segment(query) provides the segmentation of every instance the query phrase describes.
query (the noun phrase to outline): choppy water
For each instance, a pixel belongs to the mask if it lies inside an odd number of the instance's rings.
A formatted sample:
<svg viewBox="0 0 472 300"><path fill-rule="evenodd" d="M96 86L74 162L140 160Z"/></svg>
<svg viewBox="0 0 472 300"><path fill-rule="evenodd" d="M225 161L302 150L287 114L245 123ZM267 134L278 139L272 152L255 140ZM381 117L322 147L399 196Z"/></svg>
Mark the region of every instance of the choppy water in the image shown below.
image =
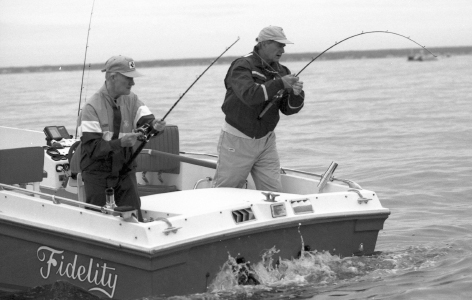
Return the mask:
<svg viewBox="0 0 472 300"><path fill-rule="evenodd" d="M376 251L383 251L376 257L346 258L342 259L321 253L309 253L301 259L285 262L280 270L267 269L262 262L251 262L264 284L256 287L237 287L222 271L215 293L191 295L187 298L255 299L471 299L472 293L472 56L457 56L430 62L411 62L398 58L326 61L316 61L300 75L305 84L306 102L304 109L296 116L282 118L276 131L282 166L318 173L324 172L332 160L339 164L335 176L354 180L365 188L376 191L385 207L390 208L392 213L379 235ZM64 125L74 134L79 99L81 72L58 72L50 73L0 75L0 96L2 107L0 125L39 130L49 125ZM220 108L224 95L223 79L228 65L215 65L196 83L165 120L180 127L182 151L216 152L216 146L223 115ZM157 116L163 116L206 66L142 69L147 76L136 80L134 90ZM103 84L103 72L85 73L83 101ZM293 72L301 69L305 63L286 63ZM147 299L159 299L155 294Z"/></svg>

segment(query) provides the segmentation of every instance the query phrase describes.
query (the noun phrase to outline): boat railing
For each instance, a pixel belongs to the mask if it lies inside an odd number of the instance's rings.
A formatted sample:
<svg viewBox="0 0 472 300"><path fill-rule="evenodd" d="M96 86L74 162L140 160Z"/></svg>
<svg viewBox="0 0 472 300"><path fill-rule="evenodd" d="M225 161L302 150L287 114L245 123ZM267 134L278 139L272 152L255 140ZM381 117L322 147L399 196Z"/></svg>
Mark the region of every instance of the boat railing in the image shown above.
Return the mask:
<svg viewBox="0 0 472 300"><path fill-rule="evenodd" d="M42 197L42 199L51 201L55 204L61 204L61 203L70 205L75 206L85 207L97 210L101 210L101 207L76 200L62 197L37 191L31 190L26 189L22 187L18 187L13 185L4 184L0 183L0 188L6 190L16 190L34 196L38 196Z"/></svg>
<svg viewBox="0 0 472 300"><path fill-rule="evenodd" d="M113 209L109 208L105 206L103 207L83 202L54 195L32 190L29 190L24 188L11 185L5 184L0 183L0 190L15 190L25 194L40 198L44 200L49 200L58 205L63 204L67 204L73 206L82 208L86 208L106 214L111 214L117 216L121 216L125 220L133 221L131 217L133 211L117 211Z"/></svg>
<svg viewBox="0 0 472 300"><path fill-rule="evenodd" d="M319 174L293 169L281 167L281 172L286 174L286 171L317 177L323 180L323 176L326 175L322 186L321 189L323 188L327 181L335 181L340 182L347 185L349 188L353 189L362 190L361 186L355 182L351 180L333 177L332 174L334 171L337 164L335 164L331 171L324 174ZM218 158L218 155L205 153L191 152L186 152L180 151L179 154L207 156L212 157ZM197 182L196 187L201 182ZM211 166L216 169L216 164L215 166ZM201 181L207 180L206 178ZM328 167L328 171L330 171L329 169Z"/></svg>
<svg viewBox="0 0 472 300"><path fill-rule="evenodd" d="M350 188L361 190L362 188L360 185L353 181L345 179L333 177L332 177L328 180L333 181L335 181L340 182L346 184ZM283 174L287 174L286 171L312 176L316 177L323 178L323 174L319 174L293 169L287 168L283 168L282 166L281 170Z"/></svg>

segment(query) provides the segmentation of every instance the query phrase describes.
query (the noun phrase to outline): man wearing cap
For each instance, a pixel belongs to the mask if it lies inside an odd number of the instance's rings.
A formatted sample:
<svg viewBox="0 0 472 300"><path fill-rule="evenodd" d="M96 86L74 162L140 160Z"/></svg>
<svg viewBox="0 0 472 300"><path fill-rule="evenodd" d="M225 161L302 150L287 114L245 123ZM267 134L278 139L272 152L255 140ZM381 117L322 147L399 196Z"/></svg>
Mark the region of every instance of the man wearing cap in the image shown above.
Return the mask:
<svg viewBox="0 0 472 300"><path fill-rule="evenodd" d="M130 206L138 211L138 219L143 220L140 209L141 205L137 190L137 182L133 164L130 169L125 166L133 154L133 147L141 133L135 133L135 129L146 123L151 124L155 130L162 132L165 127L165 121L157 121L149 109L131 90L134 84L134 78L142 76L136 69L135 62L131 58L123 56L113 56L105 64L105 68L101 71L105 73L105 82L98 92L93 95L81 111L79 131L81 135L81 155L80 166L84 183L86 198L86 202L100 206L104 206L106 202L105 189L114 187L114 195L117 206Z"/></svg>
<svg viewBox="0 0 472 300"><path fill-rule="evenodd" d="M293 44L286 37L281 27L273 26L263 28L256 40L258 42L251 53L243 57L237 59L231 64L224 81L226 89L226 94L222 109L225 115L225 119L220 136L218 146L219 156L213 186L218 187L243 187L250 173L258 190L281 191L280 172L280 163L276 147L276 139L274 130L280 118L279 111L286 115L293 115L302 109L304 102L303 84L298 77L291 75L289 69L279 63L280 57L284 52L285 44ZM276 101L272 101L279 92L279 96Z"/></svg>

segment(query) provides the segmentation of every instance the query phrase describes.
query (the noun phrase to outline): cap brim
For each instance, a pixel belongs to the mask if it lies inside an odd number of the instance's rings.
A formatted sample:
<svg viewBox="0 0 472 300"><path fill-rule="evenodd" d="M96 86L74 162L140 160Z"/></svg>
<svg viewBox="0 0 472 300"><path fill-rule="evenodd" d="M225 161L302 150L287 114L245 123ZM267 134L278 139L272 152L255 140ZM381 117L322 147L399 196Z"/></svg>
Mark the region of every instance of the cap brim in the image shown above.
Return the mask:
<svg viewBox="0 0 472 300"><path fill-rule="evenodd" d="M131 78L138 77L145 76L137 71L132 71L130 72L117 72L127 77L133 77Z"/></svg>
<svg viewBox="0 0 472 300"><path fill-rule="evenodd" d="M286 39L281 39L283 40L274 40L274 41L284 44L294 44L294 43Z"/></svg>

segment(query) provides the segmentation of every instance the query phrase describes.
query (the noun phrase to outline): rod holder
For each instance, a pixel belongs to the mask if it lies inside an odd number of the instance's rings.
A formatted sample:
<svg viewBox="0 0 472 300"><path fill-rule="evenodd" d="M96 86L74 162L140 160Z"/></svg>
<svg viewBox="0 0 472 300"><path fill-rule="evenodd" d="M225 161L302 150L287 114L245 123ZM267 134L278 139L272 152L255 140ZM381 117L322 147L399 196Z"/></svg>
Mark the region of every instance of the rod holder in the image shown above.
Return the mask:
<svg viewBox="0 0 472 300"><path fill-rule="evenodd" d="M117 206L115 202L114 193L114 189L112 188L107 188L105 192L106 192L106 208L111 209L115 209Z"/></svg>
<svg viewBox="0 0 472 300"><path fill-rule="evenodd" d="M333 174L336 169L338 165L337 163L333 161L330 165L326 171L322 176L319 183L318 184L318 188L320 194L321 192L322 194L323 190L328 182L333 180Z"/></svg>

